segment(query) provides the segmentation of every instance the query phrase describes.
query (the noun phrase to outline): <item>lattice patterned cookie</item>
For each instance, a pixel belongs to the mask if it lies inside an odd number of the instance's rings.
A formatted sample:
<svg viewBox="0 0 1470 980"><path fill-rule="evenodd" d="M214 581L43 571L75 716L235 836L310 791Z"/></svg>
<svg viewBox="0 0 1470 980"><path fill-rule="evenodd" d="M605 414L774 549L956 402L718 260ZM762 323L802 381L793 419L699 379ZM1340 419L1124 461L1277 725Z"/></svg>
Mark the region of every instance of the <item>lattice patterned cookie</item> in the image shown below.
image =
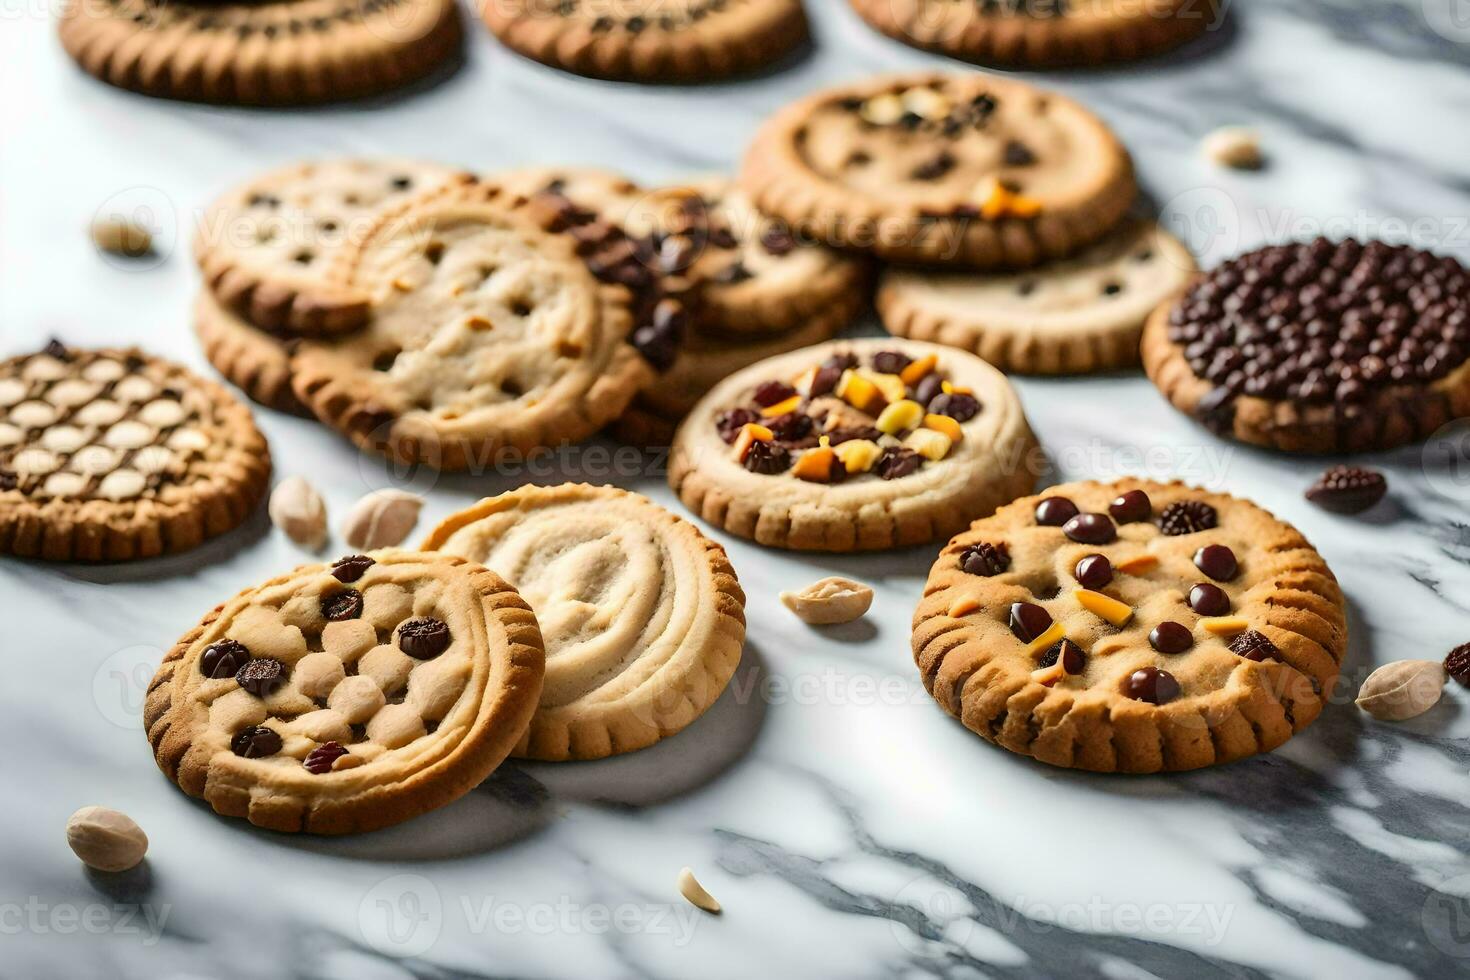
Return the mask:
<svg viewBox="0 0 1470 980"><path fill-rule="evenodd" d="M149 689L143 720L160 768L189 795L205 799L217 812L275 830L338 835L387 827L454 801L491 774L522 735L540 695L546 661L535 617L513 588L481 566L452 556L389 551L345 557L331 566L310 565L243 592L205 617L165 658Z"/></svg>
<svg viewBox="0 0 1470 980"><path fill-rule="evenodd" d="M1088 0L849 0L854 9L873 26L904 43L980 63L1024 67L1089 66L1137 59L1171 49L1218 27L1223 4L1213 0L1152 0L1136 3L1092 2Z"/></svg>
<svg viewBox="0 0 1470 980"><path fill-rule="evenodd" d="M976 517L1033 489L1038 470L1037 445L1014 390L996 369L967 353L935 345L899 340L835 341L769 359L724 379L691 411L675 437L668 481L688 507L707 521L765 545L802 550L846 551L888 549L949 536Z"/></svg>
<svg viewBox="0 0 1470 980"><path fill-rule="evenodd" d="M807 37L807 24L800 0L663 0L652 4L638 0L486 0L480 6L482 18L503 43L522 54L548 65L588 76L641 81L690 82L712 80L751 71L776 61Z"/></svg>
<svg viewBox="0 0 1470 980"><path fill-rule="evenodd" d="M932 571L914 620L913 651L925 685L941 706L986 740L1053 765L1099 771L1147 772L1194 769L1277 748L1319 716L1347 648L1344 599L1324 560L1296 530L1249 502L1184 486L1127 480L1114 484L1076 483L1012 503L949 542Z"/></svg>
<svg viewBox="0 0 1470 980"><path fill-rule="evenodd" d="M436 164L402 160L336 159L293 165L263 174L233 189L212 204L199 223L194 244L196 258L207 285L225 305L263 329L312 335L338 333L359 328L368 318L369 296L330 277L333 265L342 252L360 244L376 226L379 214L418 193L447 184L460 176L450 168Z"/></svg>
<svg viewBox="0 0 1470 980"><path fill-rule="evenodd" d="M1129 367L1139 363L1139 343L1144 323L1160 303L1183 289L1197 270L1192 256L1179 241L1150 221L1130 220L1081 254L1022 273L995 275L890 268L881 279L877 304L886 328L895 335L940 342L971 351L1007 372L1042 374L1084 373Z"/></svg>
<svg viewBox="0 0 1470 980"><path fill-rule="evenodd" d="M347 99L390 90L420 78L452 60L461 42L462 26L453 0L262 0L217 3L204 0L157 2L150 0L70 0L61 18L60 35L65 50L89 73L113 85L165 98L251 105L287 105Z"/></svg>
<svg viewBox="0 0 1470 980"><path fill-rule="evenodd" d="M1027 267L1068 254L1102 237L1126 216L1136 191L1130 157L1102 121L1070 99L1009 79L979 74L955 75L928 73L878 78L821 92L783 109L761 129L747 154L740 180L760 210L829 245L871 251L888 260L990 269Z"/></svg>
<svg viewBox="0 0 1470 980"><path fill-rule="evenodd" d="M547 645L547 675L539 709L514 754L541 760L594 759L644 748L687 727L720 696L739 662L745 633L744 595L723 549L690 525L642 496L613 488L571 484L548 488L526 487L482 502L445 520L423 546L479 561L506 577L535 608Z"/></svg>
<svg viewBox="0 0 1470 980"><path fill-rule="evenodd" d="M546 216L526 199L495 184L461 184L425 195L385 214L361 244L342 255L338 280L373 297L372 319L361 331L341 339L302 341L290 362L295 392L317 417L366 449L448 470L491 467L502 448L521 452L585 438L619 415L650 371L627 341L631 322L627 290L600 282L579 257L574 236L547 230L538 221Z"/></svg>
<svg viewBox="0 0 1470 980"><path fill-rule="evenodd" d="M53 342L45 351L0 362L0 552L59 560L129 560L189 549L242 523L265 493L271 468L268 447L246 408L220 387L178 366L132 350L75 350Z"/></svg>

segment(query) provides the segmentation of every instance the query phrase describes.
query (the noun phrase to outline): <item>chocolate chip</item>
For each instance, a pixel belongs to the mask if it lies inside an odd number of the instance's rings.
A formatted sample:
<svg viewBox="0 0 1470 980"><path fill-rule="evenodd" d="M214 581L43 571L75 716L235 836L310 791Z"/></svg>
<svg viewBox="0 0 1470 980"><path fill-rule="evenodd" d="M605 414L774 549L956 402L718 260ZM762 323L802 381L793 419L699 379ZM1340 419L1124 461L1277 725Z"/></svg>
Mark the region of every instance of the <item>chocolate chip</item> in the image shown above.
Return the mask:
<svg viewBox="0 0 1470 980"><path fill-rule="evenodd" d="M1011 560L1007 547L1003 544L998 545L982 542L968 547L961 553L959 563L961 568L965 573L984 577L992 577L1003 573L1010 568Z"/></svg>
<svg viewBox="0 0 1470 980"><path fill-rule="evenodd" d="M1209 583L1200 583L1193 587L1189 593L1188 602L1191 609L1202 616L1223 616L1231 610L1231 602L1226 592L1217 586Z"/></svg>
<svg viewBox="0 0 1470 980"><path fill-rule="evenodd" d="M1109 506L1109 512L1119 524L1124 524L1145 521L1152 516L1152 502L1145 491L1136 489L1124 493L1113 500Z"/></svg>
<svg viewBox="0 0 1470 980"><path fill-rule="evenodd" d="M815 398L828 394L834 390L843 373L843 369L830 365L822 365L814 372L809 391L810 398Z"/></svg>
<svg viewBox="0 0 1470 980"><path fill-rule="evenodd" d="M1077 506L1069 499L1064 497L1048 497L1041 500L1037 505L1035 511L1035 520L1038 525L1060 527L1064 525L1079 513Z"/></svg>
<svg viewBox="0 0 1470 980"><path fill-rule="evenodd" d="M1233 430L1235 418L1237 392L1229 387L1216 387L1207 392L1196 405L1194 415L1207 429L1218 434L1227 435Z"/></svg>
<svg viewBox="0 0 1470 980"><path fill-rule="evenodd" d="M798 244L790 230L781 224L773 224L766 227L762 232L760 238L761 245L769 254L779 257L787 255L796 249Z"/></svg>
<svg viewBox="0 0 1470 980"><path fill-rule="evenodd" d="M1069 639L1063 639L1043 652L1039 660L1039 666L1044 668L1052 666L1060 662L1065 674L1073 676L1080 675L1086 667L1086 653Z"/></svg>
<svg viewBox="0 0 1470 980"><path fill-rule="evenodd" d="M667 372L676 361L679 349L678 340L666 332L660 331L650 324L637 328L629 341L636 351L658 372Z"/></svg>
<svg viewBox="0 0 1470 980"><path fill-rule="evenodd" d="M1463 644L1451 650L1444 660L1444 666L1449 675L1463 686L1470 687L1470 644Z"/></svg>
<svg viewBox="0 0 1470 980"><path fill-rule="evenodd" d="M765 475L774 475L787 471L793 465L790 451L783 447L770 442L756 441L751 444L741 463L747 471Z"/></svg>
<svg viewBox="0 0 1470 980"><path fill-rule="evenodd" d="M1063 525L1063 533L1072 541L1089 544L1105 544L1113 542L1117 536L1116 526L1107 515L1095 513L1082 513L1073 517Z"/></svg>
<svg viewBox="0 0 1470 980"><path fill-rule="evenodd" d="M883 433L875 427L869 426L846 426L828 430L823 433L833 447L847 442L858 440L877 442L882 438Z"/></svg>
<svg viewBox="0 0 1470 980"><path fill-rule="evenodd" d="M972 394L950 392L939 394L928 403L929 413L951 417L961 423L966 422L975 417L981 409L981 404Z"/></svg>
<svg viewBox="0 0 1470 980"><path fill-rule="evenodd" d="M876 471L882 480L893 480L908 476L918 471L924 459L915 451L907 448L890 446L885 448L876 466Z"/></svg>
<svg viewBox="0 0 1470 980"><path fill-rule="evenodd" d="M881 351L874 354L872 360L873 369L880 374L898 374L914 360L901 351Z"/></svg>
<svg viewBox="0 0 1470 980"><path fill-rule="evenodd" d="M1127 679L1124 686L1124 693L1129 698L1157 705L1164 704L1178 697L1181 691L1178 681L1168 672L1152 666L1147 666L1133 672Z"/></svg>
<svg viewBox="0 0 1470 980"><path fill-rule="evenodd" d="M252 659L238 669L234 679L243 690L258 697L267 698L281 688L287 680L288 670L281 661L270 658Z"/></svg>
<svg viewBox="0 0 1470 980"><path fill-rule="evenodd" d="M1194 563L1199 570L1215 581L1229 581L1235 578L1238 572L1238 564L1235 554L1229 547L1217 544L1204 546L1196 552L1193 559Z"/></svg>
<svg viewBox="0 0 1470 980"><path fill-rule="evenodd" d="M363 607L363 598L361 593L354 589L345 589L330 595L323 595L321 601L321 610L323 617L332 622L354 619L361 614Z"/></svg>
<svg viewBox="0 0 1470 980"><path fill-rule="evenodd" d="M1161 516L1160 531L1167 536L1181 536L1215 528L1218 523L1218 514L1214 507L1202 501L1188 500L1175 502L1166 506Z"/></svg>
<svg viewBox="0 0 1470 980"><path fill-rule="evenodd" d="M338 759L349 754L348 750L335 741L329 741L312 750L303 761L303 766L311 773L317 775L329 773Z"/></svg>
<svg viewBox="0 0 1470 980"><path fill-rule="evenodd" d="M1112 581L1113 575L1113 569L1108 557L1098 554L1084 556L1074 567L1074 577L1083 588L1095 591L1104 587Z"/></svg>
<svg viewBox="0 0 1470 980"><path fill-rule="evenodd" d="M1193 634L1185 625L1171 621L1165 621L1157 625L1149 634L1149 640L1154 649L1165 654L1179 654L1193 646Z"/></svg>
<svg viewBox="0 0 1470 980"><path fill-rule="evenodd" d="M1031 602L1016 602L1011 605L1009 612L1009 623L1011 631L1022 641L1028 643L1033 641L1045 633L1053 625L1053 618L1045 608Z"/></svg>
<svg viewBox="0 0 1470 980"><path fill-rule="evenodd" d="M375 562L372 558L359 554L343 556L333 563L331 573L338 581L346 584L358 581Z"/></svg>
<svg viewBox="0 0 1470 980"><path fill-rule="evenodd" d="M927 407L937 398L943 394L943 380L936 374L931 373L922 378L915 387L913 395L913 400Z"/></svg>
<svg viewBox="0 0 1470 980"><path fill-rule="evenodd" d="M738 284L754 278L754 274L739 260L714 273L709 279L718 284Z"/></svg>
<svg viewBox="0 0 1470 980"><path fill-rule="evenodd" d="M1268 659L1280 659L1280 651L1268 637L1256 630L1248 630L1237 635L1229 644L1229 650L1248 660L1259 662Z"/></svg>
<svg viewBox="0 0 1470 980"><path fill-rule="evenodd" d="M12 491L17 489L19 485L19 481L16 475L6 471L0 470L0 491Z"/></svg>
<svg viewBox="0 0 1470 980"><path fill-rule="evenodd" d="M1019 167L1033 165L1037 160L1036 155L1024 144L1017 140L1009 140L1006 145L1004 151L1004 161L1007 166Z"/></svg>
<svg viewBox="0 0 1470 980"><path fill-rule="evenodd" d="M796 389L789 384L779 381L767 381L759 385L755 390L751 399L758 405L763 408L785 401L797 394Z"/></svg>
<svg viewBox="0 0 1470 980"><path fill-rule="evenodd" d="M773 434L778 441L785 443L799 443L810 438L814 429L814 422L810 416L799 412L789 412L767 420L763 423ZM815 444L816 440L810 440Z"/></svg>
<svg viewBox="0 0 1470 980"><path fill-rule="evenodd" d="M846 370L857 368L859 361L857 356L848 350L831 355L823 362L822 366L836 369L840 373Z"/></svg>
<svg viewBox="0 0 1470 980"><path fill-rule="evenodd" d="M1366 511L1383 499L1388 490L1386 478L1380 473L1359 467L1335 466L1325 472L1306 493L1307 499L1323 509L1339 514L1352 515Z"/></svg>
<svg viewBox="0 0 1470 980"><path fill-rule="evenodd" d="M201 656L199 664L201 675L211 679L222 679L232 677L251 659L251 654L244 645L233 639L224 639L207 646Z"/></svg>
<svg viewBox="0 0 1470 980"><path fill-rule="evenodd" d="M451 634L447 624L435 618L419 618L404 622L398 629L398 645L403 652L414 659L429 660L441 655L450 646Z"/></svg>
<svg viewBox="0 0 1470 980"><path fill-rule="evenodd" d="M271 728L262 726L252 726L237 732L231 741L231 750L237 756L250 759L262 758L274 755L280 751L283 743L279 734Z"/></svg>
<svg viewBox="0 0 1470 980"><path fill-rule="evenodd" d="M718 432L723 441L733 445L745 425L759 422L760 416L754 411L743 408L734 408L720 413L716 418L715 423Z"/></svg>
<svg viewBox="0 0 1470 980"><path fill-rule="evenodd" d="M910 174L911 179L918 181L933 181L942 178L956 167L958 161L954 155L947 151L941 151L930 159L914 167Z"/></svg>
<svg viewBox="0 0 1470 980"><path fill-rule="evenodd" d="M55 359L63 361L70 361L71 357L68 348L57 339L52 338L43 349L44 354Z"/></svg>

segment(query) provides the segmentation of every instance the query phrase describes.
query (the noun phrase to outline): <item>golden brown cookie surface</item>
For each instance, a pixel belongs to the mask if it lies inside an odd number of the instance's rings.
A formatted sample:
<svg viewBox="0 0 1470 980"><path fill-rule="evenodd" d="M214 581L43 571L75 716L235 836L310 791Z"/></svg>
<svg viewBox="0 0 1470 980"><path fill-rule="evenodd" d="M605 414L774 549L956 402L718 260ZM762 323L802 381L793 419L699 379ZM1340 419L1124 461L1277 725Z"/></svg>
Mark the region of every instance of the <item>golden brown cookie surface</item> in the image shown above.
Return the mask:
<svg viewBox="0 0 1470 980"><path fill-rule="evenodd" d="M477 564L445 555L380 552L300 569L242 593L212 612L167 655L149 688L144 724L161 770L190 796L203 797L217 812L279 831L340 834L384 828L451 802L478 784L501 762L524 730L541 691L545 659L535 617L513 588Z"/></svg>
<svg viewBox="0 0 1470 980"><path fill-rule="evenodd" d="M0 362L0 552L59 560L127 560L186 550L243 522L264 494L271 469L269 451L248 410L220 387L178 366L134 350L79 350L53 342L42 352Z"/></svg>
<svg viewBox="0 0 1470 980"><path fill-rule="evenodd" d="M933 569L914 619L913 651L925 685L941 706L987 740L1054 765L1102 771L1150 772L1199 768L1274 749L1315 720L1325 704L1346 647L1344 601L1336 581L1321 557L1299 533L1250 502L1183 486L1127 480L1114 484L1072 483L1014 502L947 544Z"/></svg>

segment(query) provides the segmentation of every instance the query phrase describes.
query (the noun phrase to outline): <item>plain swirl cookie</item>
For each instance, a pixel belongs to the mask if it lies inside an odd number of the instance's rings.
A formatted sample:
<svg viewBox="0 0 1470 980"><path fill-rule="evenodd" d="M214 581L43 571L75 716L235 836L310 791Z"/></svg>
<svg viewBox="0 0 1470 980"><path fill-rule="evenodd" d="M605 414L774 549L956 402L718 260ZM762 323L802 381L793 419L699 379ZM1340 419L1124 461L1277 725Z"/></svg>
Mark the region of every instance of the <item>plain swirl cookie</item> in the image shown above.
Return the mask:
<svg viewBox="0 0 1470 980"><path fill-rule="evenodd" d="M627 341L631 324L627 289L599 281L582 261L572 235L544 230L526 198L495 185L469 182L431 192L384 214L362 243L342 254L338 280L373 297L372 315L364 329L340 339L303 341L295 348L290 365L295 393L321 421L349 436L359 447L444 470L490 467L502 449L520 453L585 438L619 415L650 371Z"/></svg>
<svg viewBox="0 0 1470 980"><path fill-rule="evenodd" d="M1080 254L1019 273L987 274L892 268L884 271L876 303L885 327L894 335L937 342L972 351L1004 371L1027 374L1066 374L1104 371L1138 365L1142 327L1159 303L1181 290L1198 270L1192 256L1180 242L1151 221L1131 220Z"/></svg>
<svg viewBox="0 0 1470 980"><path fill-rule="evenodd" d="M203 289L196 299L194 307L194 331L205 356L219 373L256 403L278 411L299 415L310 415L292 391L288 347L290 339L255 326L223 306L211 292Z"/></svg>
<svg viewBox="0 0 1470 980"><path fill-rule="evenodd" d="M890 549L946 537L1035 487L1037 444L1015 392L997 369L967 353L931 344L891 339L830 342L772 358L736 373L715 386L690 413L678 430L671 455L669 483L686 506L705 521L764 545L798 550L845 551Z"/></svg>
<svg viewBox="0 0 1470 980"><path fill-rule="evenodd" d="M1219 25L1217 0L1151 0L1132 4L1077 0L849 0L853 8L874 27L904 43L980 63L1024 67L1091 66L1148 57L1188 42Z"/></svg>
<svg viewBox="0 0 1470 980"><path fill-rule="evenodd" d="M0 362L0 552L58 560L130 560L186 550L240 525L264 496L271 470L270 453L247 408L217 384L137 350L79 350L54 342L41 352Z"/></svg>
<svg viewBox="0 0 1470 980"><path fill-rule="evenodd" d="M991 269L1027 267L1068 254L1102 237L1125 216L1137 192L1130 157L1119 141L1097 117L1072 100L1014 80L986 74L919 74L881 77L820 92L781 110L762 127L747 153L740 180L758 209L831 246L871 251L887 260Z"/></svg>
<svg viewBox="0 0 1470 980"><path fill-rule="evenodd" d="M1080 483L1055 487L1040 496L1016 501L949 542L934 566L914 618L912 646L923 682L940 706L977 734L1010 750L1061 767L1139 773L1200 768L1275 749L1319 715L1338 674L1347 638L1343 595L1323 559L1297 531L1249 502L1184 486L1125 480L1114 484Z"/></svg>
<svg viewBox="0 0 1470 980"><path fill-rule="evenodd" d="M808 27L801 0L661 0L657 3L610 3L605 0L481 0L480 12L488 27L507 47L545 64L590 77L651 82L703 82L752 71L777 60L806 39Z"/></svg>
<svg viewBox="0 0 1470 980"><path fill-rule="evenodd" d="M451 802L477 785L498 766L524 731L540 695L545 663L535 617L513 588L482 566L452 556L389 551L301 568L242 593L210 613L167 654L149 687L143 721L160 769L188 795L205 799L218 813L273 830L322 834L358 833L393 825Z"/></svg>
<svg viewBox="0 0 1470 980"><path fill-rule="evenodd" d="M744 595L723 549L690 525L642 496L614 488L572 484L548 488L527 487L486 500L451 517L433 531L422 547L478 560L509 579L536 611L546 643L547 671L540 707L513 754L540 760L594 759L644 748L687 727L720 696L739 662L745 633Z"/></svg>

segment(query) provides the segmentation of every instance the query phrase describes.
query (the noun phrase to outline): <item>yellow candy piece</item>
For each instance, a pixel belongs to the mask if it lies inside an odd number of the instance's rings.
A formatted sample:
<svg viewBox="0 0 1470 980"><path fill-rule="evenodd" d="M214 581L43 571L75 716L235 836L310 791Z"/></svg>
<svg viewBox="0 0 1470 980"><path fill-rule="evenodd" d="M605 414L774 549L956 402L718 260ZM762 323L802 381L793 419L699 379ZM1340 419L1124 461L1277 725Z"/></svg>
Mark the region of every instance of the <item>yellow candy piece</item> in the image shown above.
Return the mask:
<svg viewBox="0 0 1470 980"><path fill-rule="evenodd" d="M1152 555L1145 554L1121 561L1115 567L1117 571L1127 574L1136 575L1145 574L1158 566L1159 562L1158 558Z"/></svg>
<svg viewBox="0 0 1470 980"><path fill-rule="evenodd" d="M1198 622L1207 631L1215 635L1230 636L1243 632L1249 628L1249 623L1241 617L1228 616L1224 617L1203 618Z"/></svg>
<svg viewBox="0 0 1470 980"><path fill-rule="evenodd" d="M953 444L949 437L933 429L917 429L906 438L903 444L931 461L938 461L943 459L948 455Z"/></svg>
<svg viewBox="0 0 1470 980"><path fill-rule="evenodd" d="M1060 623L1054 622L1047 630L1026 646L1026 653L1033 656L1046 650L1066 637L1065 632Z"/></svg>
<svg viewBox="0 0 1470 980"><path fill-rule="evenodd" d="M1074 593L1076 599L1083 607L1113 625L1121 627L1131 620L1134 611L1131 607L1104 594L1084 589L1077 589Z"/></svg>
<svg viewBox="0 0 1470 980"><path fill-rule="evenodd" d="M1035 217L1043 209L1040 201L1024 196L1009 189L998 179L992 176L985 179L976 191L980 204L981 217L987 220L995 220L1005 217L1019 217L1026 218Z"/></svg>
<svg viewBox="0 0 1470 980"><path fill-rule="evenodd" d="M880 411L886 400L877 386L873 381L849 369L842 376L834 392L837 396L861 411L875 414Z"/></svg>
<svg viewBox="0 0 1470 980"><path fill-rule="evenodd" d="M951 106L950 101L934 89L926 88L913 88L904 93L902 97L902 104L905 109L925 119L941 119L949 113Z"/></svg>
<svg viewBox="0 0 1470 980"><path fill-rule="evenodd" d="M896 435L905 430L917 427L924 416L924 409L919 403L906 399L901 399L888 405L878 418L875 425L880 431L890 435Z"/></svg>
<svg viewBox="0 0 1470 980"><path fill-rule="evenodd" d="M941 382L941 389L944 393L951 394L973 394L973 390L969 387L952 384L949 380Z"/></svg>
<svg viewBox="0 0 1470 980"><path fill-rule="evenodd" d="M911 386L916 384L936 368L938 359L937 355L931 354L910 363L900 372L899 376L904 383Z"/></svg>
<svg viewBox="0 0 1470 980"><path fill-rule="evenodd" d="M794 395L787 399L762 408L761 413L763 417L772 418L786 414L799 408L802 400L801 395Z"/></svg>
<svg viewBox="0 0 1470 980"><path fill-rule="evenodd" d="M965 598L957 601L952 605L948 613L951 618L959 618L980 610L983 606L978 600L971 598Z"/></svg>
<svg viewBox="0 0 1470 980"><path fill-rule="evenodd" d="M953 442L958 443L961 439L963 434L961 425L958 421L948 416L928 414L924 417L924 427L943 433Z"/></svg>
<svg viewBox="0 0 1470 980"><path fill-rule="evenodd" d="M887 93L870 99L861 106L860 115L863 120L874 125L890 125L899 121L903 116L905 111L903 101L898 94Z"/></svg>
<svg viewBox="0 0 1470 980"><path fill-rule="evenodd" d="M882 394L886 402L893 403L906 399L907 387L899 375L870 372L863 372L862 376L874 384Z"/></svg>
<svg viewBox="0 0 1470 980"><path fill-rule="evenodd" d="M883 450L877 443L866 440L850 440L835 447L834 451L850 474L864 473L870 471L882 455Z"/></svg>

